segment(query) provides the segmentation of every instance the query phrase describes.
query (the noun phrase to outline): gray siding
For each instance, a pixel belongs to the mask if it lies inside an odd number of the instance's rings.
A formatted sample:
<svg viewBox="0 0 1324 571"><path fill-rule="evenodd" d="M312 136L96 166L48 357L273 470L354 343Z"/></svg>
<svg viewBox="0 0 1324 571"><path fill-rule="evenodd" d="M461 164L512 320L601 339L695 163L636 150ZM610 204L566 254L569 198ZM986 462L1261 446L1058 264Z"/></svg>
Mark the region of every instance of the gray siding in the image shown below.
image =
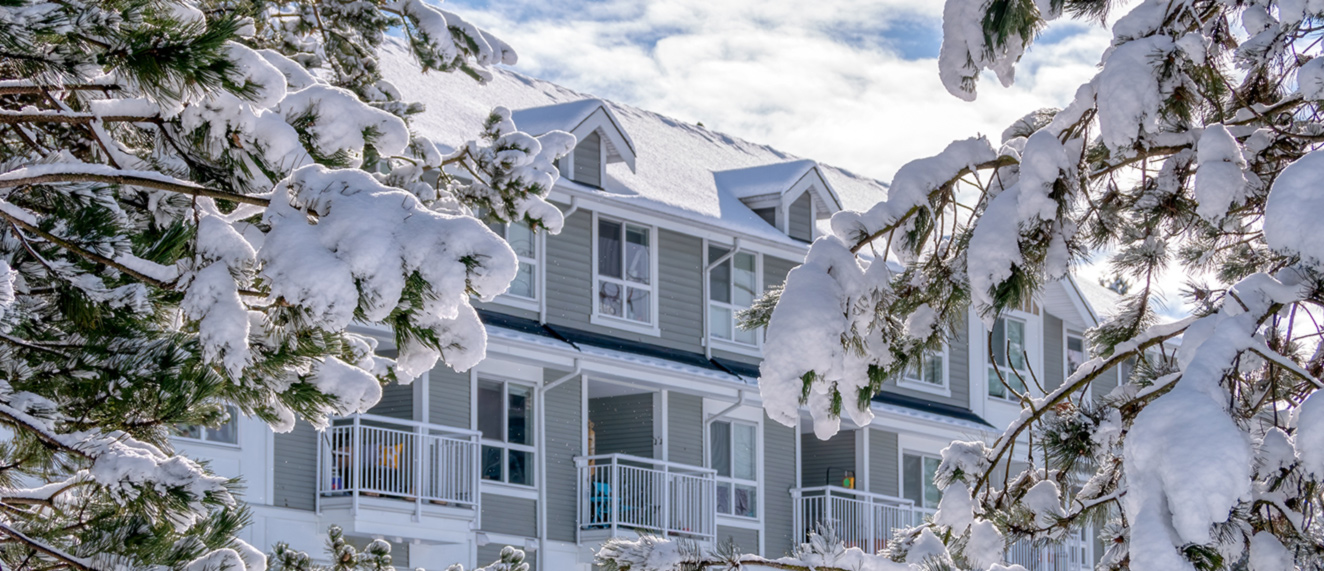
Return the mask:
<svg viewBox="0 0 1324 571"><path fill-rule="evenodd" d="M578 378L569 380L547 392L544 404L546 437L547 515L548 537L553 540L564 541L574 541L577 503L576 472L574 457L581 454L582 438L585 423L582 417L582 383ZM565 372L548 369L544 373L545 381L550 382L562 377Z"/></svg>
<svg viewBox="0 0 1324 571"><path fill-rule="evenodd" d="M547 284L548 323L689 352L703 352L699 341L702 334L702 241L698 238L662 229L657 232L658 246L659 287L658 294L660 336L631 332L590 323L593 299L592 266L592 213L582 209L568 218L561 233L547 238Z"/></svg>
<svg viewBox="0 0 1324 571"><path fill-rule="evenodd" d="M874 493L895 496L900 496L898 456L898 438L897 434L880 430L872 430L869 435L869 457L870 479L868 491Z"/></svg>
<svg viewBox="0 0 1324 571"><path fill-rule="evenodd" d="M316 467L316 450L319 434L311 425L303 421L298 421L294 429L288 433L278 433L274 435L273 458L273 505L277 506L311 511L315 509Z"/></svg>
<svg viewBox="0 0 1324 571"><path fill-rule="evenodd" d="M701 397L672 391L668 393L667 415L668 419L667 452L669 461L696 466L703 466L703 416L702 407L703 401Z"/></svg>
<svg viewBox="0 0 1324 571"><path fill-rule="evenodd" d="M735 553L758 553L759 549L758 540L758 531L749 529L731 527L717 526L717 532L716 543L719 547L727 545L729 543L734 543L736 547Z"/></svg>
<svg viewBox="0 0 1324 571"><path fill-rule="evenodd" d="M506 545L494 542L477 548L477 560L476 565L480 568L498 561L502 550ZM537 569L537 553L525 550L525 556L524 560L528 565L530 570ZM515 548L522 550L522 546L516 544ZM465 568L471 568L467 564Z"/></svg>
<svg viewBox="0 0 1324 571"><path fill-rule="evenodd" d="M796 261L786 260L769 256L763 256L763 284L765 289L783 284L790 270L801 264L802 261Z"/></svg>
<svg viewBox="0 0 1324 571"><path fill-rule="evenodd" d="M413 397L414 389L413 385L403 385L393 382L383 387L382 399L370 409L369 413L393 418L413 420ZM422 382L420 379L414 382Z"/></svg>
<svg viewBox="0 0 1324 571"><path fill-rule="evenodd" d="M801 460L802 470L802 486L807 487L830 485L840 486L844 471L849 470L858 473L856 465L855 431L843 431L826 441L820 440L812 433L802 434Z"/></svg>
<svg viewBox="0 0 1324 571"><path fill-rule="evenodd" d="M652 393L596 398L589 400L589 416L594 425L596 448L594 453L599 455L617 453L629 454L649 458L653 458L653 397Z"/></svg>
<svg viewBox="0 0 1324 571"><path fill-rule="evenodd" d="M790 493L796 482L795 429L773 421L765 413L763 422L764 432L764 509L766 556L774 558L789 555L795 544L793 536L793 508Z"/></svg>
<svg viewBox="0 0 1324 571"><path fill-rule="evenodd" d="M430 372L429 401L429 423L466 429L471 427L470 413L471 407L471 386L469 372L459 373L440 363Z"/></svg>
<svg viewBox="0 0 1324 571"><path fill-rule="evenodd" d="M791 237L799 240L808 241L812 240L813 230L812 201L810 193L806 191L790 205L788 213L788 225L787 234Z"/></svg>
<svg viewBox="0 0 1324 571"><path fill-rule="evenodd" d="M1063 324L1061 319L1045 312L1043 326L1044 331L1043 336L1044 345L1043 352L1044 371L1042 377L1045 390L1050 391L1059 387L1064 379L1064 357L1065 341L1063 335Z"/></svg>
<svg viewBox="0 0 1324 571"><path fill-rule="evenodd" d="M897 379L890 379L881 387L884 391L947 404L968 409L970 389L969 370L969 344L967 328L964 322L956 326L956 334L948 341L946 370L950 396L944 396L898 386Z"/></svg>
<svg viewBox="0 0 1324 571"><path fill-rule="evenodd" d="M531 499L517 498L495 494L485 493L481 497L482 523L481 530L524 537L535 537L537 533L536 528L536 501Z"/></svg>
<svg viewBox="0 0 1324 571"><path fill-rule="evenodd" d="M1128 362L1123 364L1105 371L1091 383L1092 391L1094 399L1100 399L1108 394L1119 385L1119 376L1125 376L1130 369Z"/></svg>
<svg viewBox="0 0 1324 571"><path fill-rule="evenodd" d="M573 152L574 171L571 178L577 182L601 188L602 163L601 156L601 138L597 132L593 132L583 138L576 146Z"/></svg>
<svg viewBox="0 0 1324 571"><path fill-rule="evenodd" d="M774 227L778 227L779 226L777 218L777 211L776 207L753 209L753 212L761 218L765 220L768 224Z"/></svg>
<svg viewBox="0 0 1324 571"><path fill-rule="evenodd" d="M475 308L491 311L524 319L534 320L538 320L540 316L538 311L513 307L497 302L483 302L475 298L470 298Z"/></svg>

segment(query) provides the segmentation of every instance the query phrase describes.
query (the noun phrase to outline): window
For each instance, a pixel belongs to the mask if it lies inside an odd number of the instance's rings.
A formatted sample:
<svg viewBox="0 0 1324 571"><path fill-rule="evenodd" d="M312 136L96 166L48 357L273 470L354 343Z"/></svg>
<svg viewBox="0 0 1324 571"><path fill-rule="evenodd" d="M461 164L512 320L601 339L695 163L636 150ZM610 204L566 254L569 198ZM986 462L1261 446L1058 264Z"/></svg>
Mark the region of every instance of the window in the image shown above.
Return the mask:
<svg viewBox="0 0 1324 571"><path fill-rule="evenodd" d="M516 254L519 262L518 273L505 294L527 299L537 299L539 292L537 277L538 257L538 245L537 236L527 224L523 221L507 223L493 223L488 226L507 241Z"/></svg>
<svg viewBox="0 0 1324 571"><path fill-rule="evenodd" d="M939 351L924 354L917 363L911 363L904 375L904 380L910 383L925 385L944 389L947 385L945 370L945 349Z"/></svg>
<svg viewBox="0 0 1324 571"><path fill-rule="evenodd" d="M719 421L711 423L710 432L710 446L711 466L717 473L717 512L723 514L746 517L757 517L757 454L756 425L750 424Z"/></svg>
<svg viewBox="0 0 1324 571"><path fill-rule="evenodd" d="M903 457L902 476L904 497L912 501L916 507L927 509L936 509L941 499L941 492L933 481L940 462L938 458L931 456L909 453L904 453Z"/></svg>
<svg viewBox="0 0 1324 571"><path fill-rule="evenodd" d="M225 444L237 444L237 422L238 412L235 407L227 405L225 408L228 416L227 420L217 427L213 428L200 425L190 425L184 424L176 425L171 431L174 436L181 438Z"/></svg>
<svg viewBox="0 0 1324 571"><path fill-rule="evenodd" d="M738 252L711 269L709 277L709 331L712 338L750 345L757 345L757 332L742 330L737 325L736 312L750 307L759 291L758 282L757 258L754 253ZM725 248L710 245L708 252L709 264L730 252Z"/></svg>
<svg viewBox="0 0 1324 571"><path fill-rule="evenodd" d="M533 456L535 450L533 436L533 395L531 387L496 381L480 380L478 384L478 428L482 435L482 479L522 485L533 485Z"/></svg>
<svg viewBox="0 0 1324 571"><path fill-rule="evenodd" d="M999 317L995 323L992 333L992 354L988 369L987 385L989 395L993 397L1011 399L1016 397L1008 392L1003 384L1003 380L1018 393L1025 394L1025 388L1023 379L1029 376L1026 358L1026 322L1013 318ZM1002 380L999 379L999 371L1002 373Z"/></svg>
<svg viewBox="0 0 1324 571"><path fill-rule="evenodd" d="M653 323L653 293L651 228L600 218L597 225L597 314L647 324Z"/></svg>
<svg viewBox="0 0 1324 571"><path fill-rule="evenodd" d="M1085 346L1083 337L1068 332L1066 339L1066 375L1069 376L1075 372L1086 360Z"/></svg>

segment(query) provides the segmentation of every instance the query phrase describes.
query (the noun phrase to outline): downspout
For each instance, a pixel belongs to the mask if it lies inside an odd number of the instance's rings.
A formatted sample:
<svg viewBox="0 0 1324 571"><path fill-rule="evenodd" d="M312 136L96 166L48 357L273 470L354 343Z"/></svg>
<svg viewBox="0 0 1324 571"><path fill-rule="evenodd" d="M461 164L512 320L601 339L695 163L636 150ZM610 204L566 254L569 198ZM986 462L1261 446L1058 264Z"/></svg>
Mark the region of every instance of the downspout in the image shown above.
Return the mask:
<svg viewBox="0 0 1324 571"><path fill-rule="evenodd" d="M543 288L539 293L539 316L538 320L540 325L546 324L547 320L546 270L547 262L545 246L541 263L538 264L538 284ZM563 212L563 220L567 220L579 209L576 196L571 196L569 208ZM546 245L545 238L542 245Z"/></svg>
<svg viewBox="0 0 1324 571"><path fill-rule="evenodd" d="M545 398L547 392L568 381L581 377L584 372L579 358L575 358L573 362L574 370L568 374L553 381L539 386L536 390L535 406L538 425L537 440L537 448L539 460L537 461L538 477L537 522L538 548L537 567L538 571L546 571L544 562L547 558L546 546L548 541L547 532L547 469ZM572 212L575 207L572 203Z"/></svg>
<svg viewBox="0 0 1324 571"><path fill-rule="evenodd" d="M719 412L710 415L705 419L704 424L705 434L713 422L725 416L739 408L745 404L746 392L742 390L739 393L739 398L735 403Z"/></svg>
<svg viewBox="0 0 1324 571"><path fill-rule="evenodd" d="M705 359L712 360L712 353L710 332L710 298L711 290L710 275L712 270L719 265L724 263L740 251L740 237L735 237L730 251L707 265L702 276L703 292L702 306L703 344L705 348ZM740 396L743 402L743 391Z"/></svg>

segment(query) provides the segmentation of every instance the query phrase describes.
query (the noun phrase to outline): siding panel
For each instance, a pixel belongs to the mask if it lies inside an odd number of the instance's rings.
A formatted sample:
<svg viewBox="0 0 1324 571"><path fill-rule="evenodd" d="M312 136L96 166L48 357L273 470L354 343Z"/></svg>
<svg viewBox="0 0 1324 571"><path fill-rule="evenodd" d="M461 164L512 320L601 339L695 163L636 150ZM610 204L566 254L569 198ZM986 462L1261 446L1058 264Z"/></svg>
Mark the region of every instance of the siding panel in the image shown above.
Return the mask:
<svg viewBox="0 0 1324 571"><path fill-rule="evenodd" d="M546 281L548 317L549 322L580 328L587 328L591 297L592 213L581 208L565 220L562 233L546 236ZM568 206L559 205L563 210Z"/></svg>
<svg viewBox="0 0 1324 571"><path fill-rule="evenodd" d="M466 429L471 427L470 413L471 405L471 388L469 372L458 373L443 364L439 364L429 374L429 423Z"/></svg>
<svg viewBox="0 0 1324 571"><path fill-rule="evenodd" d="M888 495L895 497L899 495L898 437L896 433L874 430L869 434L870 454L869 460L870 468L870 475L869 492Z"/></svg>
<svg viewBox="0 0 1324 571"><path fill-rule="evenodd" d="M595 398L589 400L589 413L595 435L596 449L593 453L598 455L620 453L649 458L653 457L653 424L653 393L640 394Z"/></svg>
<svg viewBox="0 0 1324 571"><path fill-rule="evenodd" d="M724 546L730 543L734 543L736 547L736 553L758 553L759 549L758 540L758 531L756 530L732 527L718 526L717 533L716 542L718 546Z"/></svg>
<svg viewBox="0 0 1324 571"><path fill-rule="evenodd" d="M316 467L316 450L319 434L311 425L303 421L298 421L294 429L288 433L278 433L274 435L273 460L273 505L277 506L311 511L315 509Z"/></svg>
<svg viewBox="0 0 1324 571"><path fill-rule="evenodd" d="M497 494L485 493L481 497L482 521L482 530L487 531L524 537L533 537L537 536L536 525L536 500L517 498Z"/></svg>
<svg viewBox="0 0 1324 571"><path fill-rule="evenodd" d="M765 289L775 286L779 286L783 284L789 271L796 266L800 265L801 261L796 261L786 260L765 255L763 258L763 284Z"/></svg>
<svg viewBox="0 0 1324 571"><path fill-rule="evenodd" d="M703 298L702 270L704 257L701 239L660 228L658 232L659 240L659 324L662 340L667 346L692 352L703 352L699 342L702 336Z"/></svg>
<svg viewBox="0 0 1324 571"><path fill-rule="evenodd" d="M812 240L813 222L811 196L807 190L790 205L788 215L788 229L787 233L790 237L808 242Z"/></svg>
<svg viewBox="0 0 1324 571"><path fill-rule="evenodd" d="M828 485L839 485L846 470L857 471L856 462L855 432L843 430L826 441L820 440L812 433L802 434L801 464L803 468L801 481L804 487L812 487Z"/></svg>
<svg viewBox="0 0 1324 571"><path fill-rule="evenodd" d="M765 413L763 422L764 432L764 463L765 489L764 496L765 546L766 556L774 558L789 555L795 544L793 537L793 509L790 491L795 486L796 476L795 441L796 435L795 428L785 426L772 420Z"/></svg>
<svg viewBox="0 0 1324 571"><path fill-rule="evenodd" d="M703 401L701 397L672 391L668 393L668 433L667 439L668 461L703 467L703 420L702 407Z"/></svg>
<svg viewBox="0 0 1324 571"><path fill-rule="evenodd" d="M601 137L596 131L584 137L576 146L573 152L574 171L572 179L581 183L600 188L601 184L602 165L601 156Z"/></svg>
<svg viewBox="0 0 1324 571"><path fill-rule="evenodd" d="M370 409L369 413L388 417L409 420L413 420L413 397L414 389L413 385L403 385L393 382L383 387L382 397L378 404Z"/></svg>
<svg viewBox="0 0 1324 571"><path fill-rule="evenodd" d="M1044 343L1043 352L1044 371L1043 376L1045 390L1051 391L1060 386L1064 379L1064 352L1065 344L1063 336L1063 324L1061 320L1054 316L1045 312L1043 326L1044 331L1043 336Z"/></svg>
<svg viewBox="0 0 1324 571"><path fill-rule="evenodd" d="M579 379L571 379L546 393L544 405L547 447L546 455L547 496L547 530L550 540L574 542L577 500L575 456L579 455L582 447L582 432L585 425L582 412L582 384ZM566 373L546 368L544 372L545 382L555 381Z"/></svg>

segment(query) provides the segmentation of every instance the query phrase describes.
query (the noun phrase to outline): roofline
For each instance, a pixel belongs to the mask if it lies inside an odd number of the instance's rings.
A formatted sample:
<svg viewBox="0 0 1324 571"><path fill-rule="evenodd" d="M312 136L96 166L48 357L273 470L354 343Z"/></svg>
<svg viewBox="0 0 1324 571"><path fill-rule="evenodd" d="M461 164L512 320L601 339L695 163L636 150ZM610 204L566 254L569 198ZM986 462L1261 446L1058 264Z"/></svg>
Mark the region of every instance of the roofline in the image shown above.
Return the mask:
<svg viewBox="0 0 1324 571"><path fill-rule="evenodd" d="M623 138L631 154L637 157L637 152L634 147L632 139L617 119L615 115L608 106L606 101L598 98L589 98L598 103L598 107L603 110L611 123L623 136ZM590 113L584 119L571 128L571 131L576 130L592 117L592 113Z"/></svg>
<svg viewBox="0 0 1324 571"><path fill-rule="evenodd" d="M835 204L838 211L845 210L834 188L825 173L820 169L820 165L815 161L810 160L813 162L813 166L809 169L794 183L790 186L793 188L798 185L808 176L812 173L817 173L817 177L822 181L825 187L824 191L832 200Z"/></svg>
<svg viewBox="0 0 1324 571"><path fill-rule="evenodd" d="M1086 310L1088 318L1092 321L1095 326L1099 325L1100 321L1095 309L1081 291L1075 280L1074 274L1068 271L1063 279L1069 284L1068 293L1073 294L1076 299Z"/></svg>

